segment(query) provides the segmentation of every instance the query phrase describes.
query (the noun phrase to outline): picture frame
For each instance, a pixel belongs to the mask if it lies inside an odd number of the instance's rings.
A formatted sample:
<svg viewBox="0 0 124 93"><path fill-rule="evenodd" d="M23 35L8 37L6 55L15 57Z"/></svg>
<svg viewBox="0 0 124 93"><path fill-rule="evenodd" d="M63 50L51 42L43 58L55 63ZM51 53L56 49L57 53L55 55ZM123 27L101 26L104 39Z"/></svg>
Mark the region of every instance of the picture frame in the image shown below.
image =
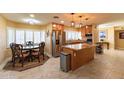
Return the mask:
<svg viewBox="0 0 124 93"><path fill-rule="evenodd" d="M119 35L119 39L124 39L124 32L120 32Z"/></svg>

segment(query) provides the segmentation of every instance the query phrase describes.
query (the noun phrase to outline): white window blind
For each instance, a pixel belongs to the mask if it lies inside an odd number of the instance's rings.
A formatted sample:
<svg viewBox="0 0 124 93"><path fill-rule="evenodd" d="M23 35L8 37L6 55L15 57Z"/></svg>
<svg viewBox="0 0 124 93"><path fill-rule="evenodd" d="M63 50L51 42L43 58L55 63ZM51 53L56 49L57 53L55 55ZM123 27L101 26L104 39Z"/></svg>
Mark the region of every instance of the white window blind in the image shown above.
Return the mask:
<svg viewBox="0 0 124 93"><path fill-rule="evenodd" d="M24 39L24 30L16 30L16 36L15 34L16 38L16 43L20 44L24 44L25 40Z"/></svg>
<svg viewBox="0 0 124 93"><path fill-rule="evenodd" d="M65 33L66 31L66 39L67 41L72 40L82 40L81 32L75 31L66 30Z"/></svg>
<svg viewBox="0 0 124 93"><path fill-rule="evenodd" d="M35 43L39 43L43 41L45 42L45 31L36 30L32 30L18 29L8 27L7 30L7 47L9 47L10 43L14 43L13 42L20 44L25 44L26 41L33 41Z"/></svg>
<svg viewBox="0 0 124 93"><path fill-rule="evenodd" d="M45 42L45 32L43 31L41 31L41 40L40 38L41 42Z"/></svg>
<svg viewBox="0 0 124 93"><path fill-rule="evenodd" d="M26 35L26 41L33 41L33 32L28 30L25 31Z"/></svg>
<svg viewBox="0 0 124 93"><path fill-rule="evenodd" d="M41 37L41 33L37 31L35 32L34 33L34 43L40 43L41 42L40 37Z"/></svg>
<svg viewBox="0 0 124 93"><path fill-rule="evenodd" d="M7 48L10 44L11 43L15 42L15 36L14 38L15 34L15 29L11 28L7 28Z"/></svg>

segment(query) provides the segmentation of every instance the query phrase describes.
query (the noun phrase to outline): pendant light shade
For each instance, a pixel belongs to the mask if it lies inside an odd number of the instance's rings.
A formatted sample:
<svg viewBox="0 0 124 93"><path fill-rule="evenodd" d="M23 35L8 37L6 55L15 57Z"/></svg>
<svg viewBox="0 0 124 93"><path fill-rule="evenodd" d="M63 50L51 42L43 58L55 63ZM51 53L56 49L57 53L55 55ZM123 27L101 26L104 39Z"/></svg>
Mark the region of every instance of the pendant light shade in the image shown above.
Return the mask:
<svg viewBox="0 0 124 93"><path fill-rule="evenodd" d="M71 26L74 27L75 26L75 22L73 21L71 21Z"/></svg>
<svg viewBox="0 0 124 93"><path fill-rule="evenodd" d="M74 23L73 17L74 13L71 13L72 17L71 26L74 27L75 25L75 21Z"/></svg>
<svg viewBox="0 0 124 93"><path fill-rule="evenodd" d="M87 30L88 27L87 22L89 18L84 19L86 20L86 26L85 26Z"/></svg>
<svg viewBox="0 0 124 93"><path fill-rule="evenodd" d="M83 25L81 22L79 25L80 29Z"/></svg>
<svg viewBox="0 0 124 93"><path fill-rule="evenodd" d="M79 16L80 20L79 27L80 29L83 25L81 22L81 20L82 16Z"/></svg>

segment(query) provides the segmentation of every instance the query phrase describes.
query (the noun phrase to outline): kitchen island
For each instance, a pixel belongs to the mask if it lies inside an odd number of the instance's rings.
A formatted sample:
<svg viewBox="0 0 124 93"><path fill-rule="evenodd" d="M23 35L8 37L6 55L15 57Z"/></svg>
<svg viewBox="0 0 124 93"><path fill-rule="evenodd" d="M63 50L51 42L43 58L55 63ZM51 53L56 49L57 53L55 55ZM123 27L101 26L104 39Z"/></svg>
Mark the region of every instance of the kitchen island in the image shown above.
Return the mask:
<svg viewBox="0 0 124 93"><path fill-rule="evenodd" d="M85 43L81 43L79 44L74 44L66 45L62 46L62 51L68 53L72 54L71 55L71 65L70 63L71 67L71 70L75 70L83 65L88 63L92 60L94 59L94 55L95 51L94 53L95 47L94 45L90 45Z"/></svg>

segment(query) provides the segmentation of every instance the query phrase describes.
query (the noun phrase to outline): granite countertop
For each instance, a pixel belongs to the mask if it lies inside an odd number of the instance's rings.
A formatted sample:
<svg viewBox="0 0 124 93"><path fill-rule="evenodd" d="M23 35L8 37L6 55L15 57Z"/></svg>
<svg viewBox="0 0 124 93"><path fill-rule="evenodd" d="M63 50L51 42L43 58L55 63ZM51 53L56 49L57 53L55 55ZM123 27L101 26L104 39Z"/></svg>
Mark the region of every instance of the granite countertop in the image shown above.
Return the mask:
<svg viewBox="0 0 124 93"><path fill-rule="evenodd" d="M79 50L92 47L94 45L90 45L85 43L81 44L82 43L78 44L71 44L63 46L65 48L71 49L74 50Z"/></svg>

